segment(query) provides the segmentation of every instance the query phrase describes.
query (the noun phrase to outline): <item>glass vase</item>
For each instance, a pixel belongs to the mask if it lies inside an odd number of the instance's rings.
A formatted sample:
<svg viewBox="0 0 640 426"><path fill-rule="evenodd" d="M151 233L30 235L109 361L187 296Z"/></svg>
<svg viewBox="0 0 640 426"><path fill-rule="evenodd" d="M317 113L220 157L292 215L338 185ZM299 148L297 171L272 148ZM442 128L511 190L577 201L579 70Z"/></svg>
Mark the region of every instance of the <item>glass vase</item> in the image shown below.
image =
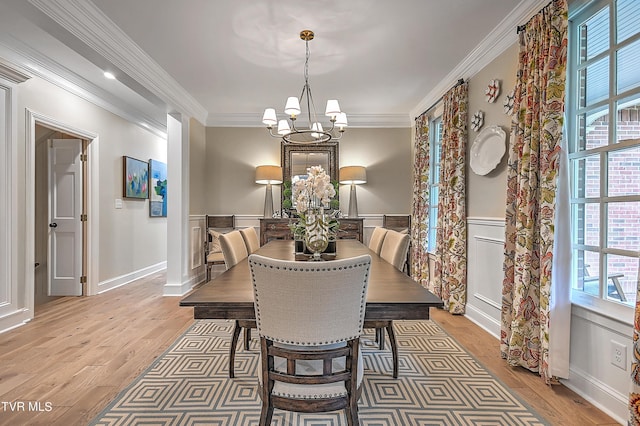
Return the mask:
<svg viewBox="0 0 640 426"><path fill-rule="evenodd" d="M307 213L306 217L305 236L305 243L306 247L312 254L313 260L321 260L321 253L325 251L329 243L329 228L328 219L324 213L323 209L313 209Z"/></svg>

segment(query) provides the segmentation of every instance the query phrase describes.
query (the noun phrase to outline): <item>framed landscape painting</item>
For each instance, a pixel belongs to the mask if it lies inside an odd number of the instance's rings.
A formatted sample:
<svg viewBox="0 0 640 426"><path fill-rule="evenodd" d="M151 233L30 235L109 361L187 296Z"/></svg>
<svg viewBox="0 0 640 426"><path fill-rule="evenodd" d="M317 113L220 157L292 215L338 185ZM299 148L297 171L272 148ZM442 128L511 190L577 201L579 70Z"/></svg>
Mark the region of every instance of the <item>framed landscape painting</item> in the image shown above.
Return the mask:
<svg viewBox="0 0 640 426"><path fill-rule="evenodd" d="M167 167L166 163L157 160L149 159L150 171L150 202L149 211L151 217L167 217Z"/></svg>
<svg viewBox="0 0 640 426"><path fill-rule="evenodd" d="M148 185L149 181L149 166L147 162L123 155L123 184L124 182L123 195L124 198L142 199L147 199L149 195Z"/></svg>

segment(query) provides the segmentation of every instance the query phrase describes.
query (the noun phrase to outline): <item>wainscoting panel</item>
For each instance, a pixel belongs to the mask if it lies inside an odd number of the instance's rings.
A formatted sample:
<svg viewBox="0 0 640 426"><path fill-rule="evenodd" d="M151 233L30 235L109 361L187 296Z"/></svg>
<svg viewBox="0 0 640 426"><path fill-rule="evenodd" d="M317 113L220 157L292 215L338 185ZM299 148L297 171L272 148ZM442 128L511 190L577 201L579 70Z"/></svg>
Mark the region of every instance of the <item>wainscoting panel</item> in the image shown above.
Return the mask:
<svg viewBox="0 0 640 426"><path fill-rule="evenodd" d="M467 278L468 284L466 316L493 335L499 338L500 330L500 316L503 273L502 269L504 248L504 218L468 218L468 274Z"/></svg>

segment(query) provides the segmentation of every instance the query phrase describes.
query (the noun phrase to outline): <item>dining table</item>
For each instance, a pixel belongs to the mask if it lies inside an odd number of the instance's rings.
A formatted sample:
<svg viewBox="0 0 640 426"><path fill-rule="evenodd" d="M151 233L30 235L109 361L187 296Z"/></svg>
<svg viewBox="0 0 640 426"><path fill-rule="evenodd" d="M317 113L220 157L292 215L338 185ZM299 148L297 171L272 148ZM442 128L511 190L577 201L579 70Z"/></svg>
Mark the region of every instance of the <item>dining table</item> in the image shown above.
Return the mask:
<svg viewBox="0 0 640 426"><path fill-rule="evenodd" d="M392 320L425 320L430 318L430 307L443 307L442 300L357 240L339 239L336 243L335 254L322 256L325 261L344 259L366 254L372 256L366 302L365 320L373 321ZM181 299L180 306L194 308L194 319L216 319L249 320L255 319L253 290L248 258L207 282L197 287ZM255 253L267 257L284 260L301 260L310 261L306 255L294 253L294 240L273 240L260 247Z"/></svg>

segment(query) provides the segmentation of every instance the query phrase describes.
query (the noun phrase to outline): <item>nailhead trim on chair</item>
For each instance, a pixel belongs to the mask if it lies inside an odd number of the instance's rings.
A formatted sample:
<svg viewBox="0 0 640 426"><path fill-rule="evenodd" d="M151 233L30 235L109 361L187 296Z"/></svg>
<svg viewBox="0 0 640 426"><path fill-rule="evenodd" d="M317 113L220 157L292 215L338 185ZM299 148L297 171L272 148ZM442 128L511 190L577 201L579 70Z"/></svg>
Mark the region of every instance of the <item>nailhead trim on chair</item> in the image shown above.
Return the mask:
<svg viewBox="0 0 640 426"><path fill-rule="evenodd" d="M310 268L288 267L281 267L270 265L255 261L251 261L249 266L253 269L254 266L267 267L271 269L282 270L317 272L338 271L358 267L367 266L367 271L365 275L366 279L368 278L370 265L369 263L361 263L345 266L321 268L322 269ZM271 340L280 343L296 345L320 345L340 343L357 338L360 335L358 335L343 339L324 342L300 342L278 339L267 336L263 336ZM254 292L255 299L256 317L256 321L260 321L260 313L258 296ZM366 304L366 288L361 297L360 314L365 310ZM361 329L364 321L359 321L359 328ZM254 283L254 289L255 287L255 280L253 277Z"/></svg>

